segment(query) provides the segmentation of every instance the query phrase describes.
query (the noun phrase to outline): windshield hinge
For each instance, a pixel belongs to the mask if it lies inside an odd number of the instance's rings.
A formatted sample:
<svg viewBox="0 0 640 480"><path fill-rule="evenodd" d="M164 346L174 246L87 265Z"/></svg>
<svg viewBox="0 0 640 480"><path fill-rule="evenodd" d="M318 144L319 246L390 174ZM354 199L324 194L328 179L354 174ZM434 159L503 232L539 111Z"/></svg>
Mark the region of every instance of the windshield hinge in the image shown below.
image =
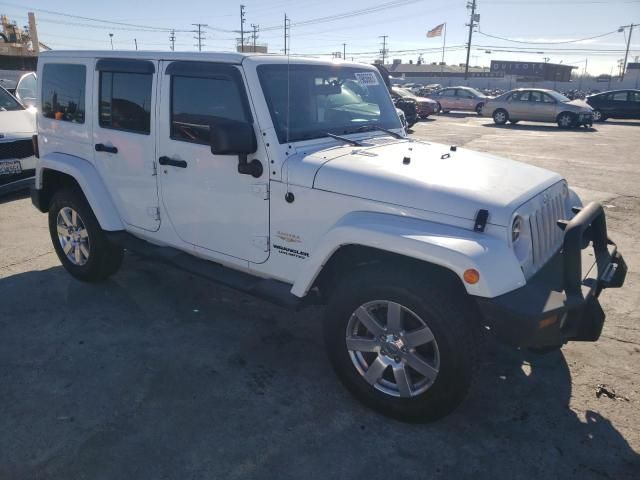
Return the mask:
<svg viewBox="0 0 640 480"><path fill-rule="evenodd" d="M156 162L152 162L152 176L157 176L157 166Z"/></svg>
<svg viewBox="0 0 640 480"><path fill-rule="evenodd" d="M269 195L269 184L265 183L257 183L251 185L250 189L252 193L260 197L265 200L268 200L270 196Z"/></svg>

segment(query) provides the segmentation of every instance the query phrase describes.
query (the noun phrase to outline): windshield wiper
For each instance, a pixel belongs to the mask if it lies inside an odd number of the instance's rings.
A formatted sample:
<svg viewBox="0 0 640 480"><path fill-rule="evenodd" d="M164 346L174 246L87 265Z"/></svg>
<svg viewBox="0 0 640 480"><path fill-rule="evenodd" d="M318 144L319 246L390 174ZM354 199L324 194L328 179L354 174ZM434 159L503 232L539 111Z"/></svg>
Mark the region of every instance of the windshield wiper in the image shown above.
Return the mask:
<svg viewBox="0 0 640 480"><path fill-rule="evenodd" d="M391 130L380 127L376 125L363 125L355 130L355 132L379 131L386 133L391 136L397 139L406 139L405 137Z"/></svg>
<svg viewBox="0 0 640 480"><path fill-rule="evenodd" d="M330 137L344 142L354 146L363 146L363 144L355 140L350 139L342 136L330 133L327 132L326 135Z"/></svg>

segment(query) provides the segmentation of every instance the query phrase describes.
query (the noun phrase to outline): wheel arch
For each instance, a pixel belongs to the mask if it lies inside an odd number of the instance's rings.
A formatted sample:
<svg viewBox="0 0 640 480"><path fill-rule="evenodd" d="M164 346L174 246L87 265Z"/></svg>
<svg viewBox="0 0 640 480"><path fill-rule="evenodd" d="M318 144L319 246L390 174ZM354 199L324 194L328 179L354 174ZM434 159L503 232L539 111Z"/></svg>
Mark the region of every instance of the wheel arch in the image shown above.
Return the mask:
<svg viewBox="0 0 640 480"><path fill-rule="evenodd" d="M35 188L40 191L40 208L44 211L48 211L49 206L55 192L61 188L77 188L81 191L95 215L102 229L109 231L123 230L124 226L113 201L96 168L89 162L81 158L61 153L52 153L42 157L39 161L36 178Z"/></svg>
<svg viewBox="0 0 640 480"><path fill-rule="evenodd" d="M369 262L387 261L392 263L397 262L428 269L433 272L444 273L447 279L454 275L459 285L463 285L467 293L483 297L494 297L524 285L525 279L515 256L506 243L495 236L477 233L466 229L418 219L370 212L354 212L347 215L325 234L309 258L301 267L291 291L295 296L304 297L313 287L326 288L328 280L335 284L336 272ZM463 274L468 269L476 269L482 276L475 285L462 282Z"/></svg>

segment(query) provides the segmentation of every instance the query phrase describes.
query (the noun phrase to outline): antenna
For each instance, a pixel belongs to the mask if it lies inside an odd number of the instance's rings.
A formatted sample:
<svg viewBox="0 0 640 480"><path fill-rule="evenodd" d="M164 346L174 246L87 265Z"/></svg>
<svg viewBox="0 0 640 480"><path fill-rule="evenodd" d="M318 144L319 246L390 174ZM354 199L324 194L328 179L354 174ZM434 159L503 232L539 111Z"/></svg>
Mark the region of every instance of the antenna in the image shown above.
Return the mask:
<svg viewBox="0 0 640 480"><path fill-rule="evenodd" d="M290 143L289 145L290 137L290 20L285 13L285 53L287 56L287 111L286 134L286 139L287 149L290 150ZM289 190L289 167L290 155L287 155L286 166L286 190L285 199L290 203L293 199L293 195Z"/></svg>

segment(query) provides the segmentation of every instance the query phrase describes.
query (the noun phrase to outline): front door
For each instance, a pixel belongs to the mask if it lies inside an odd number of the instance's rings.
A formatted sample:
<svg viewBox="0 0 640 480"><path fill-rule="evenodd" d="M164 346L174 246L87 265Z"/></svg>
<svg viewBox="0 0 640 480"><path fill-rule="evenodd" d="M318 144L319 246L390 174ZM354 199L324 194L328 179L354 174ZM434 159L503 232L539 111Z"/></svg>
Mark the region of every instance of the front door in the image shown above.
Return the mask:
<svg viewBox="0 0 640 480"><path fill-rule="evenodd" d="M268 198L268 179L265 148L258 134L258 150L248 158L249 163L256 158L263 164L264 172L260 178L238 173L238 155L212 155L210 145L211 125L216 118L222 118L253 123L253 117L241 70L235 65L204 62L175 61L161 63L162 79L158 146L159 174L162 200L170 221L179 237L184 241L211 251L257 263L265 261L268 256L269 203Z"/></svg>
<svg viewBox="0 0 640 480"><path fill-rule="evenodd" d="M98 112L93 131L94 151L94 161L111 194L122 218L128 225L155 232L159 227L157 182L154 169L155 141L154 101L157 85L156 62L145 60L117 59L101 59L96 62L94 81L94 112Z"/></svg>

